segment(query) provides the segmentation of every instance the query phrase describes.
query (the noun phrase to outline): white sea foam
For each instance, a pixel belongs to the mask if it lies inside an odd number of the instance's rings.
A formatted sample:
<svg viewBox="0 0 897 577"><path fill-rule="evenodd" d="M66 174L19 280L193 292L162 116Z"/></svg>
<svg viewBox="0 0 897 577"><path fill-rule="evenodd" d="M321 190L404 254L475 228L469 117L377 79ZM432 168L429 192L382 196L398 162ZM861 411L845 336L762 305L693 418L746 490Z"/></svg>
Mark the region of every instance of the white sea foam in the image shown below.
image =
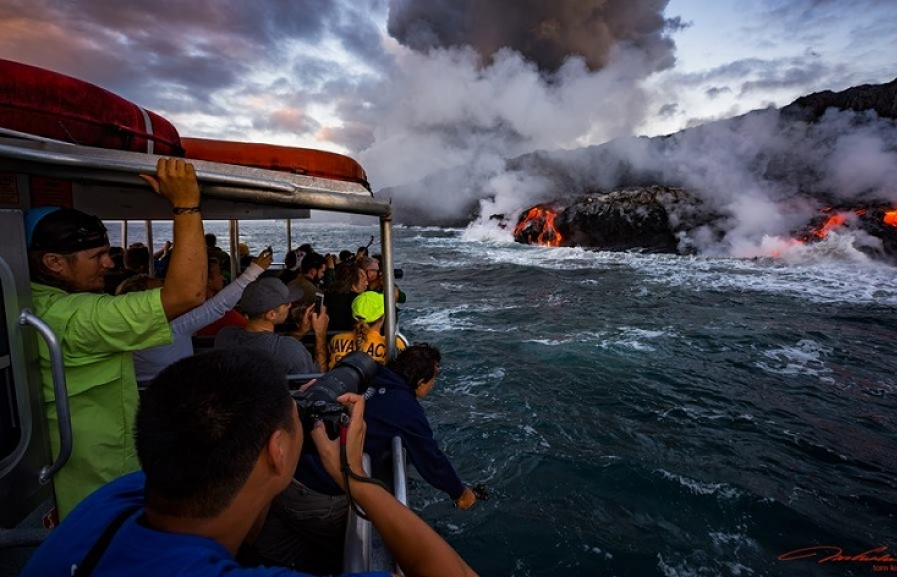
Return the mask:
<svg viewBox="0 0 897 577"><path fill-rule="evenodd" d="M559 248L520 245L511 241L498 242L493 239L484 245L466 230L460 240L471 243L479 258L492 262L559 270L596 270L626 266L644 275L646 281L662 285L689 288L697 291L724 290L777 293L815 302L847 302L897 305L897 268L871 259L857 248L873 242L857 231L846 234L833 233L818 243L802 244L769 236L753 247L739 245L732 249L737 256L724 255L686 256L629 252L605 252L563 247ZM601 285L594 279L586 279L581 283Z"/></svg>
<svg viewBox="0 0 897 577"><path fill-rule="evenodd" d="M835 382L831 376L832 370L826 364L824 358L833 352L831 348L823 346L809 339L800 340L795 346L775 348L763 353L766 360L762 360L755 363L757 367L769 373L790 376L806 376L817 377L820 381L831 384Z"/></svg>
<svg viewBox="0 0 897 577"><path fill-rule="evenodd" d="M506 375L505 369L501 367L497 367L485 374L464 373L459 376L454 386L450 390L454 392L465 394L473 394L477 388L503 380Z"/></svg>
<svg viewBox="0 0 897 577"><path fill-rule="evenodd" d="M676 482L685 488L691 493L698 496L713 495L718 495L723 498L730 499L736 498L741 494L739 490L729 485L722 483L703 483L687 477L660 469L656 471L667 479Z"/></svg>
<svg viewBox="0 0 897 577"><path fill-rule="evenodd" d="M672 329L660 330L649 330L632 327L620 326L612 330L600 331L581 331L557 338L528 339L522 342L533 343L548 346L562 346L573 342L580 343L592 343L599 348L610 349L627 349L639 351L652 351L656 349L646 341L649 341L672 335Z"/></svg>
<svg viewBox="0 0 897 577"><path fill-rule="evenodd" d="M600 548L596 546L584 545L584 550L588 552L593 553L602 557L607 560L611 560L614 558L613 554Z"/></svg>
<svg viewBox="0 0 897 577"><path fill-rule="evenodd" d="M415 314L403 319L403 326L431 332L470 330L479 332L500 333L516 332L519 328L511 325L497 328L492 326L488 326L476 321L475 316L479 313L505 309L514 307L498 307L481 304L474 305L465 303L451 308L429 308L415 309Z"/></svg>

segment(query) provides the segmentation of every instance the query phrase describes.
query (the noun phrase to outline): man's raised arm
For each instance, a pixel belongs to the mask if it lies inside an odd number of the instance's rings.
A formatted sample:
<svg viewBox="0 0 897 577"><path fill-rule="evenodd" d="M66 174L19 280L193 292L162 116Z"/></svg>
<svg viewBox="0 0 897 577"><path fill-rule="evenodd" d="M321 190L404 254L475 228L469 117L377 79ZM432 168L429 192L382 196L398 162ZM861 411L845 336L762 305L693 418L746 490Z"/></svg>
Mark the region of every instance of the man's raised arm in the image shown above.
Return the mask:
<svg viewBox="0 0 897 577"><path fill-rule="evenodd" d="M205 299L207 276L207 257L200 204L200 192L193 165L181 159L163 159L158 160L156 176L140 175L157 193L168 200L172 207L173 229L173 246L165 284L162 290L162 304L167 318L171 320L202 304Z"/></svg>

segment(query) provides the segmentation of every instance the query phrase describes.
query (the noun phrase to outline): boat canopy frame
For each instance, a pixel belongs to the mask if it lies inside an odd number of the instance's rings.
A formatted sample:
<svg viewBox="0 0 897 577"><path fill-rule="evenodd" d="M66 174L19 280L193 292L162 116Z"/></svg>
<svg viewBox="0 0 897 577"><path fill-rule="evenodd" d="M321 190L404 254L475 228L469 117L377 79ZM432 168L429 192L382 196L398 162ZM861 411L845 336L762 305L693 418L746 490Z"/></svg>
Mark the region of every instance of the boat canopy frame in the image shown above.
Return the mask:
<svg viewBox="0 0 897 577"><path fill-rule="evenodd" d="M361 183L185 158L194 165L202 191L203 219L227 221L270 219L308 219L310 210L316 210L379 217L385 308L384 332L389 355L393 354L396 330L394 262L391 202L377 198ZM24 174L72 181L71 200L73 207L98 216L104 220L171 220L170 207L137 174L154 174L159 156L145 153L84 147L45 139L37 140L0 136L0 173ZM16 195L11 205L8 198L0 199L0 206L25 210L35 205L33 194ZM33 192L28 186L20 186L22 190ZM142 189L146 194L134 194Z"/></svg>

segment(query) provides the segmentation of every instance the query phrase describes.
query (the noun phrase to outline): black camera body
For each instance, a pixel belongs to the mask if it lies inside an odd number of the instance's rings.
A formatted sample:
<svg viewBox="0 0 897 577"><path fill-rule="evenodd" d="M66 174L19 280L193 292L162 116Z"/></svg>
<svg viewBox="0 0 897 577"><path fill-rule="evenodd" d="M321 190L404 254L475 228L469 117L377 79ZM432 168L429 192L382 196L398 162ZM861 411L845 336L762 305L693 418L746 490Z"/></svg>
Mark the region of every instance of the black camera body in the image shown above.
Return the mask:
<svg viewBox="0 0 897 577"><path fill-rule="evenodd" d="M402 279L404 276L404 270L400 268L395 268L394 271L394 278L397 279Z"/></svg>
<svg viewBox="0 0 897 577"><path fill-rule="evenodd" d="M323 375L310 387L304 391L293 391L291 394L297 405L304 430L307 436L316 421L320 421L324 423L328 436L333 439L339 435L340 420L347 414L346 409L335 399L346 393L363 394L378 368L377 362L364 352L355 351L348 354L337 363L334 368Z"/></svg>

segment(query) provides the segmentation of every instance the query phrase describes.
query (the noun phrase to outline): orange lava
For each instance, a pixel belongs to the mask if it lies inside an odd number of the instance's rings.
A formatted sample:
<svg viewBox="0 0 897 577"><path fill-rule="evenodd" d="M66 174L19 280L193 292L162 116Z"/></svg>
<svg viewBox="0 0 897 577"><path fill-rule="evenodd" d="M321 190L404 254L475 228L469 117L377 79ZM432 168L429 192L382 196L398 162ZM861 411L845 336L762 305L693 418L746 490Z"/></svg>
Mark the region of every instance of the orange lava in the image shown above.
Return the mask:
<svg viewBox="0 0 897 577"><path fill-rule="evenodd" d="M892 226L897 227L897 209L890 211L886 212L883 219L885 224Z"/></svg>
<svg viewBox="0 0 897 577"><path fill-rule="evenodd" d="M828 218L826 222L820 227L812 232L819 238L824 238L833 230L843 225L846 221L845 217L843 213L836 213Z"/></svg>
<svg viewBox="0 0 897 577"><path fill-rule="evenodd" d="M555 221L557 214L553 211L549 209L538 207L534 207L528 211L526 215L518 224L515 228L514 233L515 237L520 235L528 228L540 231L538 236L533 243L544 246L559 246L563 237L555 228Z"/></svg>

